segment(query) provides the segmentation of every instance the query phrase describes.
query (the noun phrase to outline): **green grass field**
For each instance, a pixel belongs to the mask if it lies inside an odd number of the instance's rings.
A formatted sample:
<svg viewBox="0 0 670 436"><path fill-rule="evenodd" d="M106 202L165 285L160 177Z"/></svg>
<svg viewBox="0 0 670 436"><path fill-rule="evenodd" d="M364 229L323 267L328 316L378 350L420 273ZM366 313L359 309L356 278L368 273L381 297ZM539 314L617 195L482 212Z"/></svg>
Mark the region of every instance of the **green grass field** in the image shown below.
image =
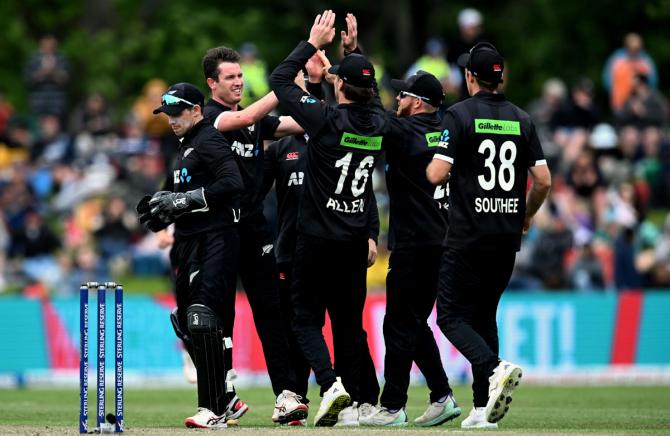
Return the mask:
<svg viewBox="0 0 670 436"><path fill-rule="evenodd" d="M521 386L515 394L510 412L500 424L500 431L516 433L645 433L649 432L670 433L670 390L667 386L649 387L586 387L536 386ZM79 398L77 390L0 390L0 434L76 434L77 428ZM183 418L195 412L196 398L195 389L167 390L147 390L127 389L126 394L125 422L127 433L156 434L190 432L182 427ZM239 428L225 430L265 434L279 432L270 421L273 405L273 396L268 388L239 389L239 395L250 405L250 412L241 420ZM423 412L427 399L427 389L412 387L407 411L411 425L406 429L394 429L393 432L424 433L432 430L413 427L411 421ZM471 404L471 392L466 386L456 387L456 396L465 412L461 417L438 428L440 430L460 431L460 422L469 411ZM90 391L90 423L92 428L95 405L94 391ZM282 434L294 431L323 433L321 429L281 429ZM112 394L108 392L107 411L113 411ZM319 400L317 391L312 391L311 396L315 408ZM344 431L326 430L338 434L350 433L351 429ZM357 433L370 433L372 429L359 429Z"/></svg>

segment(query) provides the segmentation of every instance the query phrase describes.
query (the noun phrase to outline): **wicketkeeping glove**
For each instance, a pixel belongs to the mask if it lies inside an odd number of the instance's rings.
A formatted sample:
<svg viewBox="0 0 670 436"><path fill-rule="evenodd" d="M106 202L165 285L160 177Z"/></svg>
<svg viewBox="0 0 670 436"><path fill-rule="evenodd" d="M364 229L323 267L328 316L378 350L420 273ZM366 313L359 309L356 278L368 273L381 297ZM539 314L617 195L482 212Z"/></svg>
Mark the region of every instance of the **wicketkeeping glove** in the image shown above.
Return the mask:
<svg viewBox="0 0 670 436"><path fill-rule="evenodd" d="M157 232L167 228L172 221L162 217L152 215L150 209L150 200L154 197L146 195L142 198L136 207L140 223L153 232ZM153 195L155 197L159 197L172 193L168 191L160 191Z"/></svg>
<svg viewBox="0 0 670 436"><path fill-rule="evenodd" d="M150 199L149 204L151 216L158 216L164 221L168 220L173 221L177 218L185 213L192 212L204 212L209 210L204 194L204 188L190 191L183 193L169 193L158 196L160 192L156 194Z"/></svg>

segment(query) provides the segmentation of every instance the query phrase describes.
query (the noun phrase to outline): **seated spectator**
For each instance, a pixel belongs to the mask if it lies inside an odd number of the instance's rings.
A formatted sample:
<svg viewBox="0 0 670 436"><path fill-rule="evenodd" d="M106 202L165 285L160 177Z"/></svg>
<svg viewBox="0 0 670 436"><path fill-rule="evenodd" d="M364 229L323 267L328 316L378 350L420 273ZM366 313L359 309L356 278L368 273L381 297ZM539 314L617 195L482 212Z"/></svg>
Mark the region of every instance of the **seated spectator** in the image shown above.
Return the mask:
<svg viewBox="0 0 670 436"><path fill-rule="evenodd" d="M30 126L26 120L19 118L13 118L8 124L5 138L0 138L0 174L9 170L9 168L18 163L24 163L29 161L30 153L34 143L34 137L30 129Z"/></svg>
<svg viewBox="0 0 670 436"><path fill-rule="evenodd" d="M615 254L615 285L618 290L636 289L640 289L643 283L641 273L636 269L634 244L635 236L635 231L633 228L625 227L620 230L614 246Z"/></svg>
<svg viewBox="0 0 670 436"><path fill-rule="evenodd" d="M98 244L98 248L103 261L106 263L118 256L126 256L130 254L130 245L132 242L138 221L134 211L129 210L123 199L117 196L113 196L107 200L102 213L95 221L94 226L94 235Z"/></svg>
<svg viewBox="0 0 670 436"><path fill-rule="evenodd" d="M605 286L603 267L600 261L594 252L592 244L590 241L581 245L578 249L577 257L570 268L569 273L570 286L576 290L581 292L585 291L604 290Z"/></svg>
<svg viewBox="0 0 670 436"><path fill-rule="evenodd" d="M86 99L75 108L70 118L70 132L75 135L82 133L87 133L94 136L104 135L112 132L114 128L107 104L104 98L101 94L96 92L87 96Z"/></svg>
<svg viewBox="0 0 670 436"><path fill-rule="evenodd" d="M59 279L58 268L55 255L61 244L59 237L45 224L41 215L35 210L31 210L26 214L24 225L12 234L10 253L10 257L21 262L21 269L29 279L43 283L50 287Z"/></svg>
<svg viewBox="0 0 670 436"><path fill-rule="evenodd" d="M630 94L620 110L615 114L620 125L634 126L641 130L650 127L660 128L667 123L667 102L661 93L654 89L650 88L648 76L641 74L637 74L633 81L633 86Z"/></svg>
<svg viewBox="0 0 670 436"><path fill-rule="evenodd" d="M38 140L31 151L31 161L40 166L50 167L57 163L62 163L69 162L73 155L72 140L70 136L62 129L61 122L58 116L54 114L44 114L39 118L40 132Z"/></svg>
<svg viewBox="0 0 670 436"><path fill-rule="evenodd" d="M537 238L534 244L534 248L529 267L529 273L542 281L544 287L550 289L563 289L567 287L566 272L564 266L564 259L566 254L573 244L573 236L571 231L567 227L563 218L559 213L555 206L549 204L549 208L552 219L547 221L547 225L537 229L538 233Z"/></svg>
<svg viewBox="0 0 670 436"><path fill-rule="evenodd" d="M542 97L531 102L528 107L528 112L534 122L545 156L550 162L552 167L560 157L561 150L558 144L554 142L553 136L554 132L551 123L557 113L564 105L567 92L565 84L560 79L552 78L544 82L543 88Z"/></svg>
<svg viewBox="0 0 670 436"><path fill-rule="evenodd" d="M554 115L551 121L551 125L555 132L555 140L563 150L563 161L569 163L573 162L579 153L587 143L589 131L598 123L600 116L594 101L594 92L592 82L588 79L581 79L573 86L570 98L562 106Z"/></svg>

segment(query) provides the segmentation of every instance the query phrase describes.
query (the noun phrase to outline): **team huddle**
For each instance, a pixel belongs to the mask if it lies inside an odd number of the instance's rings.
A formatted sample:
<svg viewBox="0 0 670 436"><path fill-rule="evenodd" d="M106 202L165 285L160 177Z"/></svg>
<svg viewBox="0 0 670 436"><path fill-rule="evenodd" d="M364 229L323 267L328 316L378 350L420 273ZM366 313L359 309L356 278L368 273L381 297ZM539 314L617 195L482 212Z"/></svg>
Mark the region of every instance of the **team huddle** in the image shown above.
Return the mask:
<svg viewBox="0 0 670 436"><path fill-rule="evenodd" d="M472 363L474 405L461 428L495 428L506 413L523 369L499 358L496 309L510 277L521 238L550 189L551 179L535 129L528 115L496 91L503 78L504 59L491 43L479 43L459 59L471 97L450 107L441 117L438 109L444 98L441 82L423 70L404 80L392 80L398 106L394 113L386 111L379 100L374 67L358 47L356 17L346 15L347 30L340 33L345 57L333 67L320 49L334 41L335 14L329 9L316 17L307 41L302 41L269 77L272 92L245 108L239 107L244 83L237 52L225 47L211 48L203 58L203 71L212 96L207 102L196 86L184 82L171 86L154 113L164 112L180 142L177 159L161 191L145 196L136 207L142 224L169 239L165 229L174 223L171 257L178 305L171 315L172 325L197 369L198 412L185 420L186 427L221 428L238 423L248 408L235 391L232 335L237 277L246 291L263 349L276 402L272 422L304 426L309 411L308 378L313 370L322 398L313 420L315 426L352 425L403 426L410 420L405 412L412 362L420 369L430 390L429 408L413 422L419 426L438 426L461 415L427 319L436 304L439 327L453 345ZM383 328L386 349L382 395L362 322L366 293L366 269L375 262L379 221L371 174L383 157L390 204L389 243L391 254L387 278L387 305ZM278 201L277 230L271 230L263 215L263 200L274 184ZM332 325L334 362L331 358L322 331L327 313ZM330 86L338 105L326 104L323 92ZM267 115L280 103L287 116ZM527 192L528 173L533 181Z"/></svg>

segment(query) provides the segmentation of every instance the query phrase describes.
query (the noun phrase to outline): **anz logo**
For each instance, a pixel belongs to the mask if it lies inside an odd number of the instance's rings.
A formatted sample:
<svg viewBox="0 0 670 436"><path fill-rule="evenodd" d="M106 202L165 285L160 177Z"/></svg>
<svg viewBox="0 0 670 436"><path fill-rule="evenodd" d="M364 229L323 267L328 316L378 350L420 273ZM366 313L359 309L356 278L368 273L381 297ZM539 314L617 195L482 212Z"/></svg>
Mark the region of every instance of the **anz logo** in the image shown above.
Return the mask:
<svg viewBox="0 0 670 436"><path fill-rule="evenodd" d="M174 184L183 183L187 183L191 181L191 177L188 173L188 169L187 168L183 168L180 170L174 170L173 175L173 182Z"/></svg>
<svg viewBox="0 0 670 436"><path fill-rule="evenodd" d="M302 185L303 183L304 176L304 172L300 171L301 172L292 172L289 177L288 184L288 186L298 185Z"/></svg>
<svg viewBox="0 0 670 436"><path fill-rule="evenodd" d="M231 146L232 150L242 157L253 157L254 144L243 144L238 141L234 141L232 145Z"/></svg>

